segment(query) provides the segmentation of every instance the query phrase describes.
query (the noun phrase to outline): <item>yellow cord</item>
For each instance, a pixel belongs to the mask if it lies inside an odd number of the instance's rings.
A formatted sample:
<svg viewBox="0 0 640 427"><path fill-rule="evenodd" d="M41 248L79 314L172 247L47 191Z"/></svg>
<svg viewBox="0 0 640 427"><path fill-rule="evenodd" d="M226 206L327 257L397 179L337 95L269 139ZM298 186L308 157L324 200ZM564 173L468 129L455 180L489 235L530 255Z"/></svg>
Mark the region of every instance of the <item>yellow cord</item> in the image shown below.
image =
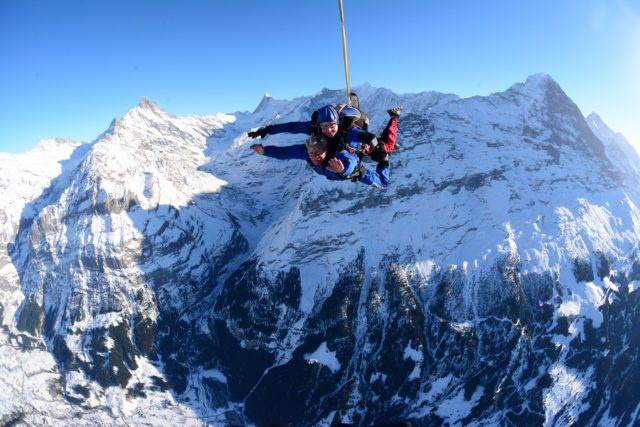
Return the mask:
<svg viewBox="0 0 640 427"><path fill-rule="evenodd" d="M346 36L344 21L344 14L343 9L342 0L338 0L339 4L340 15L342 28L342 42L344 62L345 74L347 94L347 105L351 106L350 88L349 73L349 69L347 49Z"/></svg>

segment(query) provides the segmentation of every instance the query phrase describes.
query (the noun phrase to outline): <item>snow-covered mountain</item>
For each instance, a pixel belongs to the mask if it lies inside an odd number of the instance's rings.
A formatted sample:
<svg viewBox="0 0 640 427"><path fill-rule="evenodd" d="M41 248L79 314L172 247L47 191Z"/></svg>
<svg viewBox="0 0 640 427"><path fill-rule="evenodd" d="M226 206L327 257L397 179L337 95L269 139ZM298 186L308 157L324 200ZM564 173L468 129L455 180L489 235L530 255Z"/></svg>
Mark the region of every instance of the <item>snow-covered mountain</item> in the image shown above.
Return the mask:
<svg viewBox="0 0 640 427"><path fill-rule="evenodd" d="M109 423L118 425L290 423L294 425L327 425L336 422L364 425L409 420L416 425L633 425L640 422L639 326L640 230L639 159L628 143L592 114L587 120L551 77L535 75L501 93L464 99L434 92L402 95L369 86L359 88L360 99L377 133L385 126L387 108L403 104L398 151L392 155L392 184L384 192L359 184L325 180L300 161L280 161L253 154L246 131L270 123L307 119L318 106L342 101L343 91L324 90L315 95L284 101L265 96L254 112L177 118L146 99L91 143L54 140L25 155L1 155L0 304L0 388L0 420L31 425ZM305 135L276 135L260 142L278 145L300 143Z"/></svg>
<svg viewBox="0 0 640 427"><path fill-rule="evenodd" d="M596 113L591 113L586 119L589 126L593 132L603 143L607 152L607 157L621 169L626 177L631 177L627 184L632 188L636 183L632 178L640 174L640 157L636 150L622 134L612 131Z"/></svg>

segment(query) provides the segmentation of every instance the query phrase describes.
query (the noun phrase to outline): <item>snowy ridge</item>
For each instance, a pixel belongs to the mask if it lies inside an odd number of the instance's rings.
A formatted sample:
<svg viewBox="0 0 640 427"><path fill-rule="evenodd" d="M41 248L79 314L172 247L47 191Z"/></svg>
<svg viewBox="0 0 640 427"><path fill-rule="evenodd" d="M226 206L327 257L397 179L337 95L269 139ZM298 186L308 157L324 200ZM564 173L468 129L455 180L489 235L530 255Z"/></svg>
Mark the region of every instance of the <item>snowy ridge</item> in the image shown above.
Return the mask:
<svg viewBox="0 0 640 427"><path fill-rule="evenodd" d="M640 157L638 153L622 134L612 131L597 114L591 113L586 119L590 128L594 133L605 145L607 152L607 156L611 159L624 171L626 175L636 178L640 175ZM630 182L630 187L633 187L632 182Z"/></svg>
<svg viewBox="0 0 640 427"><path fill-rule="evenodd" d="M0 157L2 168L18 167L22 181L3 173L11 202L0 210L6 221L0 273L2 319L0 369L11 398L0 406L0 420L53 423L70 413L86 422L250 424L281 421L307 425L339 421L363 425L409 419L418 425L510 423L514 414L527 424L631 425L639 419L633 377L622 386L610 385L638 370L638 360L620 357L632 344L628 335L640 284L638 162L622 137L610 131L597 115L586 119L553 79L540 73L500 93L467 99L433 92L401 95L368 85L357 89L376 133L384 127L387 108L403 104L398 151L392 157L392 185L385 191L314 175L304 162L274 160L252 153L246 131L266 124L307 119L317 107L342 100L343 92L324 89L315 95L284 102L266 95L252 114L175 117L147 98L90 144L52 142L47 151L51 162L39 167L36 150L19 158ZM37 360L43 371L30 371L20 388L12 386L20 376L15 360L27 366ZM305 135L276 135L260 142L283 145L303 142ZM51 384L47 391L34 392L43 381ZM31 407L19 402L27 394Z"/></svg>

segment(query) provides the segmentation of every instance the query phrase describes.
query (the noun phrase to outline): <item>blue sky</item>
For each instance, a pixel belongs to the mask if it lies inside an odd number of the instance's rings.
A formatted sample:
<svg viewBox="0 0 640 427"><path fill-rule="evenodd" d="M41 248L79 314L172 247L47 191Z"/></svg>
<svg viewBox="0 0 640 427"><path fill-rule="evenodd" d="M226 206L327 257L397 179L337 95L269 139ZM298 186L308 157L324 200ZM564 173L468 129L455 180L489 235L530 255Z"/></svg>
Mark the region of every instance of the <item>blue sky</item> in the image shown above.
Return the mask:
<svg viewBox="0 0 640 427"><path fill-rule="evenodd" d="M310 95L324 88L345 88L338 1L249 0L0 0L0 152L24 152L43 138L54 136L90 141L107 128L113 117L121 117L145 95L173 114L208 114L255 109L265 91L280 100ZM535 73L544 72L555 79L586 115L595 110L615 130L640 146L639 102L640 98L640 2L633 0L396 0L343 0L344 5L352 87L367 83L405 94L431 90L469 96L499 92Z"/></svg>

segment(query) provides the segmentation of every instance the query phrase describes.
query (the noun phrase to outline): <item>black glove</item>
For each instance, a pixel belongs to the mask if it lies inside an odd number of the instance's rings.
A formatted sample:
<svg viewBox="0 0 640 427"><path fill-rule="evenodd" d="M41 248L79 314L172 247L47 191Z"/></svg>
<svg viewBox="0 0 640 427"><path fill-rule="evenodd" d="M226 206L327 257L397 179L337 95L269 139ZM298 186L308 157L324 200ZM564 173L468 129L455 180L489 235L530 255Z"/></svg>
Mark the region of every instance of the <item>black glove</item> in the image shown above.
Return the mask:
<svg viewBox="0 0 640 427"><path fill-rule="evenodd" d="M368 132L361 132L357 135L360 142L371 146L374 147L378 144L377 138L376 138L375 134Z"/></svg>
<svg viewBox="0 0 640 427"><path fill-rule="evenodd" d="M263 138L268 135L271 129L271 126L266 126L258 129L257 130L248 132L248 137L252 138L256 138L258 137Z"/></svg>

